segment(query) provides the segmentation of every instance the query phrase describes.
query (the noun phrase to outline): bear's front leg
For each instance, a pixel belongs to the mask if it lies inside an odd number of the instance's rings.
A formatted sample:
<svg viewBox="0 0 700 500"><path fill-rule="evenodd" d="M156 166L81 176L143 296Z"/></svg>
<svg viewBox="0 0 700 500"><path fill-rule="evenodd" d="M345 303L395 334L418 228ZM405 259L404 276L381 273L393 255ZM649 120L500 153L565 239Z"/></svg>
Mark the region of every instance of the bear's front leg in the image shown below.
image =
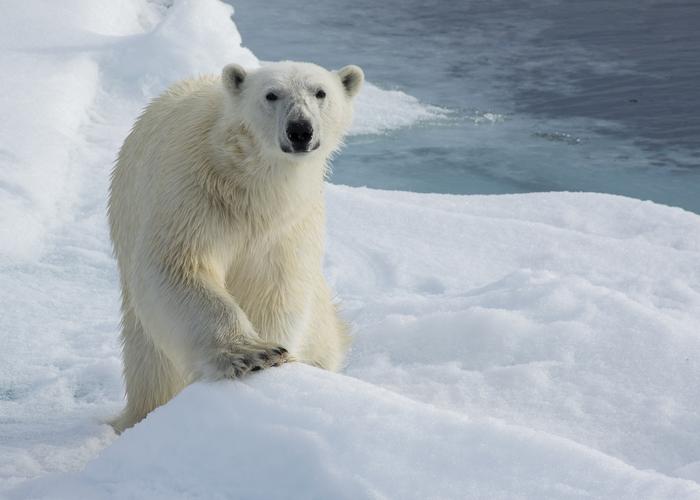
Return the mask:
<svg viewBox="0 0 700 500"><path fill-rule="evenodd" d="M272 366L278 366L290 359L287 349L278 343L261 340L245 313L223 286L209 275L202 273L186 274L154 265L146 268L137 273L136 285L133 291L134 306L144 328L144 332L182 371L185 380L231 378Z"/></svg>

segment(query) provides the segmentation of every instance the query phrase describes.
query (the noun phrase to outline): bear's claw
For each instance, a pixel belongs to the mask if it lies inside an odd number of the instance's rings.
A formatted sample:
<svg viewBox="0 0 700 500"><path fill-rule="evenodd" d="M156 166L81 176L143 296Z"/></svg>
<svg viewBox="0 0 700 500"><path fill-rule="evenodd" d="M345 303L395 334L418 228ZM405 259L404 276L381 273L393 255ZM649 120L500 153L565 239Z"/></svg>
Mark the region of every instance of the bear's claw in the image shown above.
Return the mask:
<svg viewBox="0 0 700 500"><path fill-rule="evenodd" d="M238 378L243 376L250 372L258 371L273 366L280 366L292 359L288 352L285 348L277 346L246 344L246 345L237 346L233 349L220 354L217 360L218 370L220 378Z"/></svg>

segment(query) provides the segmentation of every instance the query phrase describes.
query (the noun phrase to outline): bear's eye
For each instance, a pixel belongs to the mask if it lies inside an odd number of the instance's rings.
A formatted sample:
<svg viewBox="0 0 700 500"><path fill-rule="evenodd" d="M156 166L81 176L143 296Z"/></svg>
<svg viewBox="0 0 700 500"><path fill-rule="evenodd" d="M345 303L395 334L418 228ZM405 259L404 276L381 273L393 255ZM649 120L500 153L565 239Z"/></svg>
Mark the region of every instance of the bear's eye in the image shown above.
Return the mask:
<svg viewBox="0 0 700 500"><path fill-rule="evenodd" d="M319 99L322 99L326 97L326 94L324 90L321 89L316 92L315 97Z"/></svg>
<svg viewBox="0 0 700 500"><path fill-rule="evenodd" d="M271 92L270 92L266 94L265 98L269 101L275 101L279 98L278 97L275 93Z"/></svg>

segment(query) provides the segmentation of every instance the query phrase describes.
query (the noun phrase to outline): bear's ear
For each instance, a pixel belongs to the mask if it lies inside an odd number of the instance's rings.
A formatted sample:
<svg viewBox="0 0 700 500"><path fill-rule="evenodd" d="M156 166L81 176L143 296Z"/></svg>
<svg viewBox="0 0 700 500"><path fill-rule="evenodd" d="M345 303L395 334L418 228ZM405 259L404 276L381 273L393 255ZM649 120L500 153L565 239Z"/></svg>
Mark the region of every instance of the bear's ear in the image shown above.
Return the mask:
<svg viewBox="0 0 700 500"><path fill-rule="evenodd" d="M364 73L360 67L353 65L349 65L338 70L337 74L341 81L346 92L349 97L354 97L359 92L364 80Z"/></svg>
<svg viewBox="0 0 700 500"><path fill-rule="evenodd" d="M232 94L236 94L240 93L242 85L245 79L247 74L244 68L237 64L229 64L222 69L222 81L226 89L229 90Z"/></svg>

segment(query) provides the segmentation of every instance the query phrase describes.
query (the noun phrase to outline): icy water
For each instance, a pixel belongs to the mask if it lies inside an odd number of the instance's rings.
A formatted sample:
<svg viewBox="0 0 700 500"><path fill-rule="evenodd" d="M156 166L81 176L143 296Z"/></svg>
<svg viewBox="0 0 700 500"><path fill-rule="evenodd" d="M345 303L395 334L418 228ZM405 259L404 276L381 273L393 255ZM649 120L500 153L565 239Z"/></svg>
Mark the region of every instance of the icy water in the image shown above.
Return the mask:
<svg viewBox="0 0 700 500"><path fill-rule="evenodd" d="M235 20L245 44L262 60L309 60L334 69L352 62L363 67L368 80L384 88L395 88L449 111L448 118L381 135L354 136L334 164L333 183L425 192L481 194L541 191L592 191L620 194L681 207L700 213L700 2L627 0L557 1L473 1L357 0L353 2L309 0L300 4L276 0L234 0Z"/></svg>

